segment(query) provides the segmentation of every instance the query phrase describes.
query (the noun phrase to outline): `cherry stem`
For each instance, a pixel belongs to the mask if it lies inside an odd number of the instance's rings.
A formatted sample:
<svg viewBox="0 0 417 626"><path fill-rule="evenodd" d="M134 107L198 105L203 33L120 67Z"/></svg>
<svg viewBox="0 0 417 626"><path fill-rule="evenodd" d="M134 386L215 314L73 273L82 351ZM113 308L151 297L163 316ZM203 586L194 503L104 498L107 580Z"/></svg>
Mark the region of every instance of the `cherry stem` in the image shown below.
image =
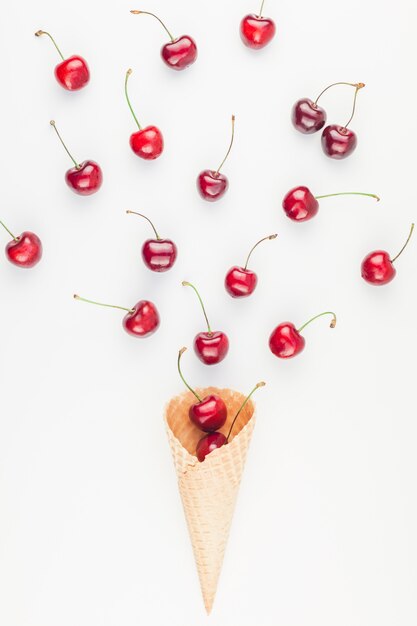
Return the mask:
<svg viewBox="0 0 417 626"><path fill-rule="evenodd" d="M357 90L365 86L363 83L355 83L357 84L346 82L337 82L330 85L323 90L316 99L313 105L317 105L318 101L325 92L334 86L343 85L355 87Z"/></svg>
<svg viewBox="0 0 417 626"><path fill-rule="evenodd" d="M237 412L231 424L228 434L226 438L226 442L228 443L231 434L236 421L239 415L253 394L258 388L265 386L265 382L261 381L254 387L250 393L245 399L241 406Z"/></svg>
<svg viewBox="0 0 417 626"><path fill-rule="evenodd" d="M134 313L134 309L130 309L128 308L115 305L107 304L86 299L82 297L77 294L74 294L74 299L92 304L104 307L113 308L126 311L129 313Z"/></svg>
<svg viewBox="0 0 417 626"><path fill-rule="evenodd" d="M182 284L184 286L188 286L192 288L195 292L200 302L203 312L207 325L209 334L212 334L212 332L206 312L203 302L199 293L194 285L186 281L183 281Z"/></svg>
<svg viewBox="0 0 417 626"><path fill-rule="evenodd" d="M332 319L330 324L330 328L334 328L336 325L336 315L334 312L328 311L319 314L315 316L302 325L297 331L299 333L308 325L315 320L322 316L327 315L331 315Z"/></svg>
<svg viewBox="0 0 417 626"><path fill-rule="evenodd" d="M246 262L244 268L246 270L251 256L256 247L261 243L267 240L272 240L276 238L277 236L277 234L272 234L272 235L265 237L258 241L251 249L247 257Z"/></svg>
<svg viewBox="0 0 417 626"><path fill-rule="evenodd" d="M81 166L77 162L69 151L56 127L55 121L51 119L50 124L54 129L61 143L77 169L80 169Z"/></svg>
<svg viewBox="0 0 417 626"><path fill-rule="evenodd" d="M201 398L200 397L194 389L188 384L183 375L182 372L180 363L182 354L188 349L184 346L180 351L179 349L177 364L178 371L181 379L185 385L193 394L197 399L200 403L201 402Z"/></svg>
<svg viewBox="0 0 417 626"><path fill-rule="evenodd" d="M220 165L217 169L214 175L215 176L219 175L220 170L224 164L228 157L232 148L233 143L234 139L234 133L235 117L233 114L231 119L232 123L232 131L230 144L226 154L223 160Z"/></svg>
<svg viewBox="0 0 417 626"><path fill-rule="evenodd" d="M128 214L133 214L142 217L149 222L153 229L156 237L156 239L160 240L161 238L158 233L154 225L150 219L146 216L140 213L134 211L128 210L125 212Z"/></svg>
<svg viewBox="0 0 417 626"><path fill-rule="evenodd" d="M411 238L414 228L414 223L412 223L408 237L405 243L397 255L392 259L391 258L391 263L393 263L402 253L407 246Z"/></svg>
<svg viewBox="0 0 417 626"><path fill-rule="evenodd" d="M65 60L65 59L61 51L53 38L50 33L42 30L38 30L35 34L35 36L39 37L43 35L47 35L50 38L54 45L57 51L63 60Z"/></svg>
<svg viewBox="0 0 417 626"><path fill-rule="evenodd" d="M370 197L375 199L379 202L380 201L380 197L378 195L374 194L359 192L342 192L338 193L335 193L317 196L315 196L316 201L317 200L325 198L337 196L352 195L357 195Z"/></svg>
<svg viewBox="0 0 417 626"><path fill-rule="evenodd" d="M128 105L134 119L139 129L140 130L141 130L141 126L136 116L131 104L128 94L127 87L128 79L132 72L132 69L128 69L126 73L125 82L125 95L127 102Z"/></svg>
<svg viewBox="0 0 417 626"><path fill-rule="evenodd" d="M162 20L156 15L150 12L138 10L130 10L131 13L136 15L140 14L144 14L152 16L156 19L158 20L165 30L170 38L172 42L174 42L174 38Z"/></svg>
<svg viewBox="0 0 417 626"><path fill-rule="evenodd" d="M19 238L15 236L1 220L0 219L0 223L3 227L16 242L17 240L18 242Z"/></svg>
<svg viewBox="0 0 417 626"><path fill-rule="evenodd" d="M262 17L262 13L265 0L262 0L261 6L260 9L258 16L259 17L261 18Z"/></svg>
<svg viewBox="0 0 417 626"><path fill-rule="evenodd" d="M354 116L356 108L356 103L357 97L359 90L365 86L363 83L359 83L356 87L351 115L348 121L343 128L346 129L352 120Z"/></svg>

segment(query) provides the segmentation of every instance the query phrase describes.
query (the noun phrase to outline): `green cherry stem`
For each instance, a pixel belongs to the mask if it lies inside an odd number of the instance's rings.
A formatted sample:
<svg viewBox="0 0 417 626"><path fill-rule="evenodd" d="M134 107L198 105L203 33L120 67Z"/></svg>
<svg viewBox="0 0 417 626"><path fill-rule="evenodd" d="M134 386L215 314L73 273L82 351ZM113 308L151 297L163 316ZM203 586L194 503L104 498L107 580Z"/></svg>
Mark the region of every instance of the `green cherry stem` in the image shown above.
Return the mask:
<svg viewBox="0 0 417 626"><path fill-rule="evenodd" d="M237 412L231 424L228 434L226 438L226 442L228 443L231 434L236 421L239 415L253 394L258 388L265 386L266 382L260 381L262 382L257 383L250 393L245 399L241 406Z"/></svg>
<svg viewBox="0 0 417 626"><path fill-rule="evenodd" d="M107 304L83 298L77 294L74 294L73 297L74 299L92 304L104 307L112 308L121 310L125 311L129 313L134 313L134 309L130 309L128 308L115 305Z"/></svg>
<svg viewBox="0 0 417 626"><path fill-rule="evenodd" d="M248 255L246 261L244 268L246 270L251 256L256 247L261 243L267 240L272 240L276 238L277 236L277 234L272 234L272 235L265 237L260 240L253 246Z"/></svg>
<svg viewBox="0 0 417 626"><path fill-rule="evenodd" d="M258 17L261 18L262 16L263 9L265 0L262 0L261 6L259 12Z"/></svg>
<svg viewBox="0 0 417 626"><path fill-rule="evenodd" d="M318 101L325 92L334 86L343 85L354 87L358 90L359 89L365 86L364 83L358 83L340 82L336 82L326 87L319 95L316 99L313 105L317 105Z"/></svg>
<svg viewBox="0 0 417 626"><path fill-rule="evenodd" d="M402 253L407 246L411 238L414 228L414 223L412 223L411 226L408 237L405 243L397 255L392 259L391 258L391 263L395 263L394 262Z"/></svg>
<svg viewBox="0 0 417 626"><path fill-rule="evenodd" d="M140 14L144 14L152 16L159 21L159 22L165 30L173 43L175 40L173 36L168 29L162 20L156 15L150 12L138 10L130 10L131 13L136 15Z"/></svg>
<svg viewBox="0 0 417 626"><path fill-rule="evenodd" d="M42 30L38 30L35 34L36 37L39 37L43 35L47 35L50 39L51 40L60 56L61 56L62 60L66 60L65 59L61 51L53 38L50 33Z"/></svg>
<svg viewBox="0 0 417 626"><path fill-rule="evenodd" d="M312 322L322 316L327 315L331 315L332 319L330 324L330 328L334 328L336 325L336 315L334 312L330 311L326 311L315 316L309 320L305 323L299 328L297 330L298 333L301 333L304 328Z"/></svg>
<svg viewBox="0 0 417 626"><path fill-rule="evenodd" d="M128 210L126 210L126 213L129 214L133 214L141 217L148 221L152 228L155 234L157 240L160 240L161 238L158 233L153 223L148 217L143 214L134 211Z"/></svg>
<svg viewBox="0 0 417 626"><path fill-rule="evenodd" d="M230 144L226 154L220 165L217 169L214 175L215 176L217 176L228 157L232 148L234 139L235 114L234 116L233 114L231 119L232 123L232 131Z"/></svg>
<svg viewBox="0 0 417 626"><path fill-rule="evenodd" d="M0 219L0 223L3 227L16 242L17 240L18 242L19 238L15 236L1 220Z"/></svg>
<svg viewBox="0 0 417 626"><path fill-rule="evenodd" d="M182 355L187 349L188 348L184 347L179 350L177 362L177 368L181 379L185 385L193 394L197 399L200 403L201 402L201 398L200 397L194 389L188 384L183 375L182 372L180 363Z"/></svg>
<svg viewBox="0 0 417 626"><path fill-rule="evenodd" d="M55 121L51 119L50 124L54 129L59 139L65 150L73 162L76 168L80 170L81 165L77 162L69 151L56 127Z"/></svg>
<svg viewBox="0 0 417 626"><path fill-rule="evenodd" d="M125 95L127 102L128 105L134 119L137 125L139 130L141 130L141 126L136 116L131 104L128 93L127 86L129 77L132 73L132 69L128 69L126 73L125 82Z"/></svg>
<svg viewBox="0 0 417 626"><path fill-rule="evenodd" d="M343 128L346 129L352 120L354 116L356 108L357 95L358 95L359 90L366 86L365 85L364 83L359 83L356 87L353 104L352 112L350 117L348 121Z"/></svg>
<svg viewBox="0 0 417 626"><path fill-rule="evenodd" d="M379 195L374 194L359 192L341 192L339 193L335 193L323 195L315 196L316 201L317 200L330 197L338 196L353 195L357 195L369 197L376 199L379 203L380 199Z"/></svg>
<svg viewBox="0 0 417 626"><path fill-rule="evenodd" d="M198 298L203 311L204 316L207 324L208 332L210 334L212 334L212 332L208 318L206 312L203 302L199 293L195 286L187 281L183 281L182 284L184 286L188 286L192 288L195 292Z"/></svg>

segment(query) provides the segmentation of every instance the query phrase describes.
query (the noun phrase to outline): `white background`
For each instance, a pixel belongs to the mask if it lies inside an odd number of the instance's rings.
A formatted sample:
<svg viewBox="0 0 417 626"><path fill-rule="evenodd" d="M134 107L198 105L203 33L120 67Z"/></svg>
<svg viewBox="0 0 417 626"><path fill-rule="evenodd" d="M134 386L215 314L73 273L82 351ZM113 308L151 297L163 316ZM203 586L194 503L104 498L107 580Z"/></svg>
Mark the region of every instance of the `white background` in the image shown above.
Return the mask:
<svg viewBox="0 0 417 626"><path fill-rule="evenodd" d="M190 33L199 45L198 63L180 74L169 70L158 56L166 35L151 17L129 15L129 2L10 2L0 41L2 65L1 134L1 218L17 233L29 228L39 234L44 244L44 259L34 270L22 271L3 260L0 264L1 297L0 548L0 623L6 626L188 626L335 626L411 626L416 624L417 551L415 378L417 238L397 263L398 277L388 286L374 289L360 279L360 262L368 251L380 247L397 254L416 215L415 180L415 3L411 0L266 2L265 13L277 21L277 37L263 52L248 51L240 42L237 25L245 13L258 10L257 3L150 0L140 8L156 11L175 34ZM183 389L175 368L177 350L205 326L193 291L180 287L185 278L201 288L213 326L230 334L230 354L221 365L207 369L189 350L183 367L192 384L229 386L246 392L260 379L269 385L257 395L258 421L244 477L213 614L205 616L162 419L165 401ZM335 162L322 155L319 135L307 137L295 132L289 121L290 106L301 96L315 97L324 86L337 80L366 82L352 127L359 137L357 152L345 162ZM148 340L136 340L123 332L120 313L72 301L72 293L130 307L142 297L155 301L163 318L159 332ZM299 324L329 307L338 313L338 327L332 332L324 318L305 330L306 348L302 355L288 362L273 358L266 343L273 326L287 319ZM346 197L322 202L318 217L306 224L291 223L280 209L283 195L294 185L306 184L317 194L349 190L379 193L383 201ZM64 173L71 165L48 123L53 117L77 159L95 158L105 171L102 191L89 198L78 197L65 186ZM145 221L125 214L125 208L147 212L162 233L178 242L179 258L172 272L154 276L141 263L140 246L151 233ZM126 68L133 67L129 91L140 121L161 127L167 148L157 162L144 163L130 151L128 140L135 127L122 94ZM79 93L66 93L55 81L52 70L59 59L50 41L32 36L40 27L54 34L65 55L80 53L90 62L91 84ZM252 263L260 279L255 295L244 301L231 300L222 287L224 274L232 264L241 264L254 241L276 230L280 237L258 249ZM203 203L194 187L199 170L217 167L228 145L231 113L236 113L236 143L224 171L230 179L230 190L219 204ZM340 86L322 99L332 122L346 122L353 91Z"/></svg>

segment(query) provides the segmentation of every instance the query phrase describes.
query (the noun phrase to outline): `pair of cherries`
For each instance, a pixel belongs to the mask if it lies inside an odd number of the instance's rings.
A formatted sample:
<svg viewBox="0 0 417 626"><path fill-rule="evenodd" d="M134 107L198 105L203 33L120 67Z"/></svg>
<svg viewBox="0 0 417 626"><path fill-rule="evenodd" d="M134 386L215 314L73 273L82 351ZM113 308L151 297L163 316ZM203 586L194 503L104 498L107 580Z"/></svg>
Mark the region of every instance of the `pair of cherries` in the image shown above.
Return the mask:
<svg viewBox="0 0 417 626"><path fill-rule="evenodd" d="M256 385L245 399L232 420L227 436L219 430L226 424L228 413L226 404L220 396L216 394L210 394L202 398L187 382L183 376L180 363L182 355L186 350L185 346L179 351L177 363L178 372L183 382L195 397L198 401L189 407L189 419L197 428L206 433L198 442L196 448L196 455L199 461L203 462L208 454L221 447L229 443L230 438L237 419L243 409L255 391L266 384L262 381Z"/></svg>
<svg viewBox="0 0 417 626"><path fill-rule="evenodd" d="M345 82L338 82L330 85L324 89L314 101L308 98L302 98L295 103L292 110L292 122L295 129L304 134L312 134L317 132L322 129L325 125L327 117L326 111L318 105L318 101L327 90L338 85L347 85L355 88L353 106L351 115L347 123L343 126L335 124L327 125L322 132L321 143L323 151L328 157L339 160L348 157L356 149L357 143L357 135L348 127L354 117L356 106L356 101L359 90L365 87L364 83L358 83L354 84Z"/></svg>
<svg viewBox="0 0 417 626"><path fill-rule="evenodd" d="M8 242L5 248L6 258L13 264L22 268L32 268L41 260L43 250L40 238L34 233L30 231L24 231L18 236L14 235L4 223L1 220L0 223L13 239L9 242Z"/></svg>

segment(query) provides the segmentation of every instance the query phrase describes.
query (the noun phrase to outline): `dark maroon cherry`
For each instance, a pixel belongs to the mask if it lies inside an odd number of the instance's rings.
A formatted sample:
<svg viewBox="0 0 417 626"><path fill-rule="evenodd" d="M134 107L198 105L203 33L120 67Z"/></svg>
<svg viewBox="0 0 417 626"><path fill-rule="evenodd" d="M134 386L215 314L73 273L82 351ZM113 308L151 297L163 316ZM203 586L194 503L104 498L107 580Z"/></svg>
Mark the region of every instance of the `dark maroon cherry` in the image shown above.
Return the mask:
<svg viewBox="0 0 417 626"><path fill-rule="evenodd" d="M380 199L377 195L359 192L345 192L315 196L311 192L308 187L302 186L298 186L289 191L284 198L282 205L287 216L292 220L297 222L301 222L309 220L317 214L319 207L318 199L321 199L335 196L346 195L358 195L371 197L379 201Z"/></svg>
<svg viewBox="0 0 417 626"><path fill-rule="evenodd" d="M306 326L316 319L324 315L331 315L332 319L330 324L330 328L334 328L336 324L336 315L332 312L324 312L312 318L298 329L290 322L285 322L278 325L274 330L269 339L269 346L272 353L277 357L285 359L293 357L300 353L305 348L305 340L301 333Z"/></svg>
<svg viewBox="0 0 417 626"><path fill-rule="evenodd" d="M232 131L230 144L225 157L216 171L207 169L199 173L197 180L197 188L201 197L206 200L212 202L219 200L224 195L227 190L229 185L227 177L223 174L220 173L220 171L230 153L233 144L234 136L234 127L235 117L233 114L232 119Z"/></svg>
<svg viewBox="0 0 417 626"><path fill-rule="evenodd" d="M9 234L13 239L7 243L5 250L6 256L11 263L22 268L32 268L41 260L43 251L41 241L35 233L28 231L24 231L18 236L14 235L4 223L0 219L0 224Z"/></svg>
<svg viewBox="0 0 417 626"><path fill-rule="evenodd" d="M321 139L322 148L324 153L331 158L338 160L348 157L356 149L357 143L357 135L350 129L348 127L353 118L355 113L357 94L365 85L362 83L358 83L355 90L354 101L351 115L347 123L343 126L332 124L324 128Z"/></svg>
<svg viewBox="0 0 417 626"><path fill-rule="evenodd" d="M259 244L264 241L275 239L278 234L273 234L262 239L255 244L250 251L247 257L246 262L244 267L235 266L230 269L226 275L225 280L225 289L233 298L246 297L252 294L257 285L257 277L256 273L247 267L252 253Z"/></svg>
<svg viewBox="0 0 417 626"><path fill-rule="evenodd" d="M394 263L402 253L408 244L412 235L414 228L414 222L411 226L409 234L407 239L400 251L392 260L388 252L381 250L374 251L368 254L362 262L361 269L362 278L367 282L373 285L384 285L392 281L396 274Z"/></svg>
<svg viewBox="0 0 417 626"><path fill-rule="evenodd" d="M126 73L125 82L125 94L126 100L132 115L138 127L138 131L131 134L129 142L132 150L136 155L145 160L153 160L159 157L163 151L164 147L164 141L161 131L156 126L152 125L143 128L140 124L136 116L130 101L127 87L129 77L133 71L129 68Z"/></svg>
<svg viewBox="0 0 417 626"><path fill-rule="evenodd" d="M150 270L157 272L164 272L170 269L175 263L177 256L177 248L173 240L161 238L155 228L151 220L147 216L127 209L126 213L140 216L147 220L153 228L156 239L147 239L142 246L142 257L145 264Z"/></svg>

